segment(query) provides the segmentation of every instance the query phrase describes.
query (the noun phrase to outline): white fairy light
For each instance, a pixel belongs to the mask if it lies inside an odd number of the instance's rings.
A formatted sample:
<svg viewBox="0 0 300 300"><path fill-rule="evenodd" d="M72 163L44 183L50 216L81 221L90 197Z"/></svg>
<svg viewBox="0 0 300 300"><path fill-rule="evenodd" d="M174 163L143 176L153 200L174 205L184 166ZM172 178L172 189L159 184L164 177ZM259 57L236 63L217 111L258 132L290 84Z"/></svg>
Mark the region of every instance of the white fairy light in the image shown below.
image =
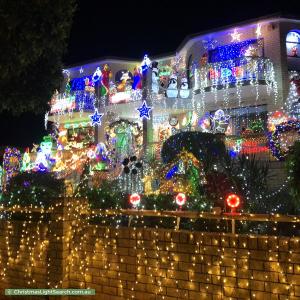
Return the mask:
<svg viewBox="0 0 300 300"><path fill-rule="evenodd" d="M256 29L255 34L256 32L256 37L258 38L262 35L261 32L261 24L258 23Z"/></svg>
<svg viewBox="0 0 300 300"><path fill-rule="evenodd" d="M241 33L238 32L236 28L235 28L233 32L233 33L230 34L232 39L232 42L236 41L240 41L240 39Z"/></svg>

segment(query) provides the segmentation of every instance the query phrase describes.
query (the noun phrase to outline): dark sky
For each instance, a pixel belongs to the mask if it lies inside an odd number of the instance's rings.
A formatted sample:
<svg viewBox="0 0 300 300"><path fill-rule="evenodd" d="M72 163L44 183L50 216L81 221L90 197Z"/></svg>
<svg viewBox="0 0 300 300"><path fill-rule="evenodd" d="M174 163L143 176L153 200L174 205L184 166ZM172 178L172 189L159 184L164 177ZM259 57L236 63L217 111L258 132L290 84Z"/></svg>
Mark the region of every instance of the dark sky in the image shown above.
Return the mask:
<svg viewBox="0 0 300 300"><path fill-rule="evenodd" d="M298 1L283 1L279 4L276 0L270 1L261 0L257 1L203 1L199 0L191 1L167 1L163 0L157 1L150 0L146 1L119 1L103 0L93 1L79 0L70 37L68 51L64 59L65 66L104 56L115 56L141 59L145 53L151 56L175 51L184 38L189 34L218 27L269 14L281 12L300 16L300 7ZM44 128L44 115L35 115L28 113L17 118L13 117L9 114L0 114L0 146L13 145L20 147L31 146L33 142L39 143L45 133Z"/></svg>

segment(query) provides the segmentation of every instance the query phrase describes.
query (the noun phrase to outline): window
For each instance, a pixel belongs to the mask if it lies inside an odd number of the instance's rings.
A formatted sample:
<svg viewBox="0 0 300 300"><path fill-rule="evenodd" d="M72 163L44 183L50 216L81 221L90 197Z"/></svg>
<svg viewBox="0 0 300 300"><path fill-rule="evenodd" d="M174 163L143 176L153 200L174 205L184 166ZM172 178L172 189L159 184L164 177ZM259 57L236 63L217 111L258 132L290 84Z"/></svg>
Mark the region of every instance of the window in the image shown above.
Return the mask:
<svg viewBox="0 0 300 300"><path fill-rule="evenodd" d="M290 31L287 35L286 40L287 56L290 57L294 57L299 58L300 56L300 33L297 31Z"/></svg>
<svg viewBox="0 0 300 300"><path fill-rule="evenodd" d="M267 129L267 105L260 105L258 106L241 107L237 108L227 109L224 110L225 114L230 116L229 122L227 130L228 134L233 135L240 135L244 132L250 129L254 132L258 132L261 133ZM211 114L214 112L210 112Z"/></svg>

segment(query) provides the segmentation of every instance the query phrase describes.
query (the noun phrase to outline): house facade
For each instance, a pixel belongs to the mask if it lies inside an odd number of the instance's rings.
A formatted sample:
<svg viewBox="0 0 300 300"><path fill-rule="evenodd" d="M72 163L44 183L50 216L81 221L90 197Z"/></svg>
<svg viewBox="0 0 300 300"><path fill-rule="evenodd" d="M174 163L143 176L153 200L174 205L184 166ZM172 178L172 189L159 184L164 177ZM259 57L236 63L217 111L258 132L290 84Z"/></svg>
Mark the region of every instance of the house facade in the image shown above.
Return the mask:
<svg viewBox="0 0 300 300"><path fill-rule="evenodd" d="M62 141L74 147L84 147L91 144L103 143L112 148L119 161L129 155L140 154L147 150L158 157L163 142L169 137L179 131L199 131L225 134L227 146L232 153L256 153L262 157L274 159L269 144L267 132L275 131L276 126L291 118L299 120L299 111L300 83L298 75L300 68L300 20L275 16L269 16L188 36L173 54L156 57L146 55L143 59L132 60L109 57L69 67L63 70L64 78L60 91L53 96L48 120L53 122ZM297 139L299 135L293 135L292 140Z"/></svg>

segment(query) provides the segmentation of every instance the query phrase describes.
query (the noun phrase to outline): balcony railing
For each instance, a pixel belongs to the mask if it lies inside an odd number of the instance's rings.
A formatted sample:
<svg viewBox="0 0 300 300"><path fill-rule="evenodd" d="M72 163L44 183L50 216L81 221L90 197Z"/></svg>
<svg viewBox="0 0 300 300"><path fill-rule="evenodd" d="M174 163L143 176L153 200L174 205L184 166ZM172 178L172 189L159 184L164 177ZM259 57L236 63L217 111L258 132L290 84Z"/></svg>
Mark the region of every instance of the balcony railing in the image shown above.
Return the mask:
<svg viewBox="0 0 300 300"><path fill-rule="evenodd" d="M242 58L214 63L209 63L201 67L195 71L195 91L196 93L229 87L241 86L251 84L251 85L262 84L266 85L271 89L276 86L274 67L270 59L259 57L242 57Z"/></svg>

